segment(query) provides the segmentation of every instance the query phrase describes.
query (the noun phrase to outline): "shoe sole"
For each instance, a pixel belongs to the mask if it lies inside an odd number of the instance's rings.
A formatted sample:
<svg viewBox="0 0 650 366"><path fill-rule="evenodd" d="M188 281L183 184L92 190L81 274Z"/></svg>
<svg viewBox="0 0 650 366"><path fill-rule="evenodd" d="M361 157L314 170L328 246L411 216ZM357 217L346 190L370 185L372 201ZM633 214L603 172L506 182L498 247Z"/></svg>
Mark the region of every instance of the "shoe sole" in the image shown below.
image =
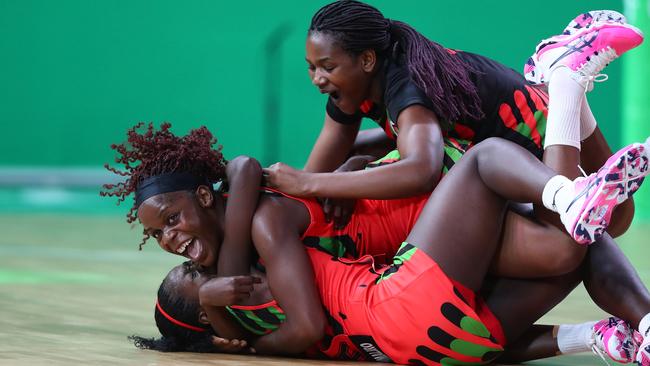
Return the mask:
<svg viewBox="0 0 650 366"><path fill-rule="evenodd" d="M589 194L588 190L596 187L583 205L580 215L571 232L575 241L582 244L590 244L603 234L610 221L614 207L625 201L639 188L648 172L648 157L643 144L633 144L609 159L597 174L595 181L585 188L584 194Z"/></svg>
<svg viewBox="0 0 650 366"><path fill-rule="evenodd" d="M524 67L524 74L527 81L536 85L548 83L540 72L541 71L538 66L540 57L547 52L556 48L564 46L589 33L609 28L618 28L623 27L633 31L641 40L636 46L629 48L632 49L642 43L644 39L644 34L640 29L627 23L609 22L602 22L602 23L590 26L579 30L575 33L568 35L560 41L550 41L553 39L551 38L543 40L536 46L536 52L531 56L529 58ZM536 74L540 74L539 76L535 75L535 76L530 75L531 71L535 71ZM623 52L623 53L629 51L629 49Z"/></svg>
<svg viewBox="0 0 650 366"><path fill-rule="evenodd" d="M534 55L532 56L535 61L539 61L539 57L543 55L546 52L556 48L564 46L573 41L581 37L586 34L604 29L611 28L621 28L621 27L630 29L643 39L644 35L643 32L638 28L634 26L629 24L613 23L602 23L591 27L585 28L577 32L558 42L552 43L542 47L542 52L536 51ZM544 41L541 41L537 47L541 47Z"/></svg>

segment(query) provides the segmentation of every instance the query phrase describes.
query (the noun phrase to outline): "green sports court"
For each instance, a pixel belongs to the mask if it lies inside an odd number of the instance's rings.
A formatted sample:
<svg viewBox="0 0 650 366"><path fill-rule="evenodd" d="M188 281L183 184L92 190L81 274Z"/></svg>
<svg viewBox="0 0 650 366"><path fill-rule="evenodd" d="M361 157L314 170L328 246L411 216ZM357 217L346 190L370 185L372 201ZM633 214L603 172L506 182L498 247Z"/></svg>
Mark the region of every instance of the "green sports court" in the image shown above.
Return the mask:
<svg viewBox="0 0 650 366"><path fill-rule="evenodd" d="M359 364L219 354L163 353L139 350L125 338L130 335L157 336L153 313L156 290L166 272L181 260L164 252L152 241L138 251L142 227L125 223L130 201L118 206L114 199L98 197L101 184L117 181L102 165L115 159L110 144L124 142L126 129L138 122L171 122L177 134L205 124L217 137L227 159L243 154L254 156L267 165L279 161L301 168L321 128L325 98L310 83L304 58L305 35L312 14L328 1L269 1L228 2L215 0L163 1L0 0L0 124L4 136L0 145L0 283L0 365L190 365ZM388 17L406 21L428 37L449 47L487 55L519 71L541 37L555 33L577 14L592 9L610 8L623 12L629 20L650 35L650 2L644 0L572 2L552 0L537 4L509 0L496 3L473 0L462 2L396 1L369 1ZM650 46L646 42L605 69L610 78L587 96L600 126L613 149L650 136L650 90ZM650 189L644 188L635 196L636 214L632 227L618 242L646 284L650 286ZM576 323L605 317L581 287L541 321L549 323ZM602 362L597 355L587 353L529 362L533 365L596 365Z"/></svg>

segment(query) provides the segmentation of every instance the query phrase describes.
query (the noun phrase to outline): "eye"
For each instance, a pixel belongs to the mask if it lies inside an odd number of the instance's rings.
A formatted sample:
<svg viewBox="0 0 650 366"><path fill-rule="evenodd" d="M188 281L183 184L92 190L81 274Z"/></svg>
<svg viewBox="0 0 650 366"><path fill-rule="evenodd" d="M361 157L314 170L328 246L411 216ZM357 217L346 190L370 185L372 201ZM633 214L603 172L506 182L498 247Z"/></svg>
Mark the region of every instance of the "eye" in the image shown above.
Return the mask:
<svg viewBox="0 0 650 366"><path fill-rule="evenodd" d="M175 225L178 220L179 216L179 214L177 213L173 213L167 217L167 224L171 226Z"/></svg>
<svg viewBox="0 0 650 366"><path fill-rule="evenodd" d="M150 230L148 234L155 239L159 241L162 236L162 231L160 230L152 230L151 232Z"/></svg>
<svg viewBox="0 0 650 366"><path fill-rule="evenodd" d="M199 275L198 271L194 270L193 269L190 273L191 279L195 279Z"/></svg>
<svg viewBox="0 0 650 366"><path fill-rule="evenodd" d="M329 73L329 72L333 71L336 67L337 66L331 65L324 65L323 68L325 71Z"/></svg>
<svg viewBox="0 0 650 366"><path fill-rule="evenodd" d="M315 71L315 66L311 64L308 64L308 70L312 72Z"/></svg>

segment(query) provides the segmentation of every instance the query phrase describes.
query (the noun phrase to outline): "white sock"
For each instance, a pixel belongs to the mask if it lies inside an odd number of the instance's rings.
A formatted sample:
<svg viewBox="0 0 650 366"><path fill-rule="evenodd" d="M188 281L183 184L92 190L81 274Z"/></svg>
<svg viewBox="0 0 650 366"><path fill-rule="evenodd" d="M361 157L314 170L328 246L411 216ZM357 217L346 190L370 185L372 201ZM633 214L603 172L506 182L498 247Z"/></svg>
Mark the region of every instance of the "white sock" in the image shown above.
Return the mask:
<svg viewBox="0 0 650 366"><path fill-rule="evenodd" d="M572 181L561 175L557 175L553 177L545 184L542 195L542 202L545 207L550 210L556 212L561 212L559 208L566 208L566 204L564 204L565 201L563 195L560 195L563 197L558 197L561 191L568 191L566 190L562 190L563 187ZM558 198L562 199L563 204L558 206Z"/></svg>
<svg viewBox="0 0 650 366"><path fill-rule="evenodd" d="M548 83L549 95L549 102L544 148L553 145L566 145L575 147L580 149L580 118L582 101L585 97L584 88L571 78L572 71L564 66L554 70Z"/></svg>
<svg viewBox="0 0 650 366"><path fill-rule="evenodd" d="M585 96L582 101L581 107L580 124L580 135L581 141L583 141L593 134L597 126L597 123L593 114L590 107L585 94Z"/></svg>
<svg viewBox="0 0 650 366"><path fill-rule="evenodd" d="M562 324L557 327L557 343L560 353L565 354L583 352L591 350L591 343L593 336L593 327L596 322L581 323L583 324L568 325Z"/></svg>
<svg viewBox="0 0 650 366"><path fill-rule="evenodd" d="M649 337L650 337L650 313L645 315L642 319L639 324L639 331L644 338L645 339Z"/></svg>

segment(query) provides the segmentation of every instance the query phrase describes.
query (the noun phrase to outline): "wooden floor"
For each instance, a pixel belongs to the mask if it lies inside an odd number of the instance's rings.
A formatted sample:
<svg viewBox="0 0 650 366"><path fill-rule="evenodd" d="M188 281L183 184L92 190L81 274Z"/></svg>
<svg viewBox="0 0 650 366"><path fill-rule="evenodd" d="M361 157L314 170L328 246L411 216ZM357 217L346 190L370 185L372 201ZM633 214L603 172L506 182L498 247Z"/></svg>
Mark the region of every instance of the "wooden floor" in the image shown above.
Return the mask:
<svg viewBox="0 0 650 366"><path fill-rule="evenodd" d="M141 230L137 226L131 231L121 216L37 215L5 215L0 215L0 327L0 365L158 365L282 365L289 362L296 365L350 364L341 362L324 362L230 355L166 354L135 349L125 338L130 335L154 336L158 334L152 318L155 292L162 278L171 267L179 262L179 258L164 253L153 243L148 244L142 252L137 251ZM587 298L583 290L579 290L543 320L548 323L585 321L605 316ZM650 264L647 260L650 248L644 246L650 233L650 226L636 225L620 242L637 267L646 283L650 285ZM596 365L602 362L590 353L530 363L536 365Z"/></svg>

